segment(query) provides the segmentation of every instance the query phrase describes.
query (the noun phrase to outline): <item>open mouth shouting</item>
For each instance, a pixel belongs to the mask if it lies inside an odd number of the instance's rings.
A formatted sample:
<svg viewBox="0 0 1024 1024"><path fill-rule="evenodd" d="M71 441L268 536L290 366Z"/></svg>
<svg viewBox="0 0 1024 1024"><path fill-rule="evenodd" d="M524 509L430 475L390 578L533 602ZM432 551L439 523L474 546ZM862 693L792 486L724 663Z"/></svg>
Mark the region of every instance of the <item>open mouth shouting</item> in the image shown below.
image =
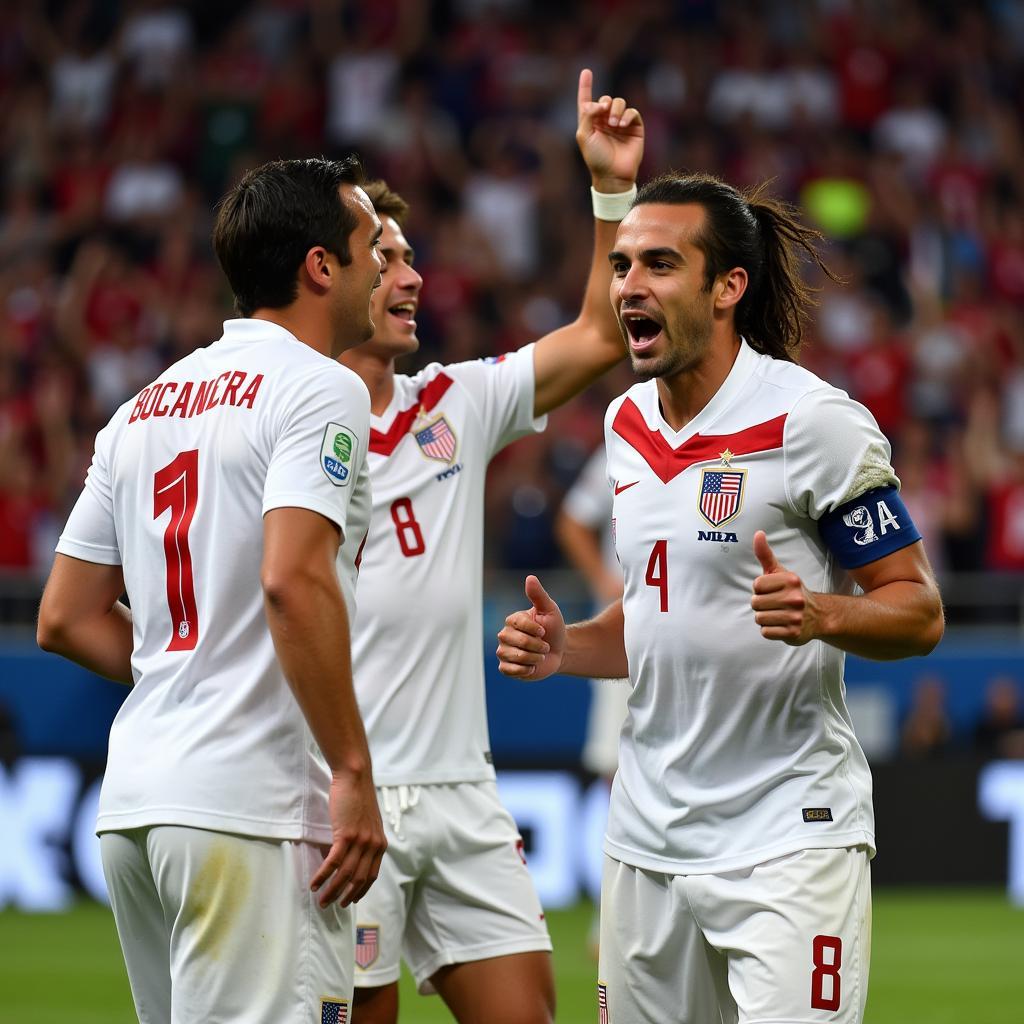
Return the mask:
<svg viewBox="0 0 1024 1024"><path fill-rule="evenodd" d="M639 309L626 309L621 312L620 316L628 334L630 349L632 353L640 353L650 349L662 335L663 325L648 313Z"/></svg>

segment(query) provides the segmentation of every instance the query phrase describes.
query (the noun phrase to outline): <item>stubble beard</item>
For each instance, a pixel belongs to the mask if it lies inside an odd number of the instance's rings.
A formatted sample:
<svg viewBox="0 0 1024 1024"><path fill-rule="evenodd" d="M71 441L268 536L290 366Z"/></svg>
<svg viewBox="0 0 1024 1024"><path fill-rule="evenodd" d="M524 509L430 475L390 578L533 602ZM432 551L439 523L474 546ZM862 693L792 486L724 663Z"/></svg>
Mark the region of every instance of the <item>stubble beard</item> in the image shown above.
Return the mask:
<svg viewBox="0 0 1024 1024"><path fill-rule="evenodd" d="M663 330L667 344L665 352L660 356L644 358L636 356L630 351L631 366L635 375L644 381L658 378L667 379L693 369L703 361L711 345L713 322L709 311L705 316L702 311L687 309L680 312L671 325L666 324ZM683 339L676 343L675 338Z"/></svg>

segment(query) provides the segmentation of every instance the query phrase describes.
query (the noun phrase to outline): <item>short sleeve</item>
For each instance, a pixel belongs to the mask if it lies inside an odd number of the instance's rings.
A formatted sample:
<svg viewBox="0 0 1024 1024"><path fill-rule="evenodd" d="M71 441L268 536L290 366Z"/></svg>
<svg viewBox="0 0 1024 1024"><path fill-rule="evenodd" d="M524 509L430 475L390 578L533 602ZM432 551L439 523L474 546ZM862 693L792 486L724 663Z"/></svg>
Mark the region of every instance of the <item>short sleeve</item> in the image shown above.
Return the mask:
<svg viewBox="0 0 1024 1024"><path fill-rule="evenodd" d="M786 490L791 504L798 514L816 520L866 492L880 488L899 487L899 481L892 467L890 446L868 410L837 389L823 388L803 396L792 409L786 421L784 436Z"/></svg>
<svg viewBox="0 0 1024 1024"><path fill-rule="evenodd" d="M122 561L116 534L109 466L109 450L112 434L109 425L97 434L93 458L88 471L84 488L71 513L56 547L56 552L93 563L108 565L120 565Z"/></svg>
<svg viewBox="0 0 1024 1024"><path fill-rule="evenodd" d="M490 457L513 441L530 433L544 431L547 421L546 416L534 417L535 384L533 354L534 344L529 344L518 350L502 356L445 366L445 372L464 386L480 418Z"/></svg>
<svg viewBox="0 0 1024 1024"><path fill-rule="evenodd" d="M574 520L593 529L603 528L611 516L612 510L612 490L607 474L607 458L603 444L590 457L579 476L566 496L562 509Z"/></svg>
<svg viewBox="0 0 1024 1024"><path fill-rule="evenodd" d="M349 506L366 457L369 428L369 396L364 384L351 372L337 366L326 370L319 368L316 376L303 378L302 387L293 392L283 419L283 425L272 448L263 494L263 515L275 508L296 507L312 510L335 522L345 536Z"/></svg>

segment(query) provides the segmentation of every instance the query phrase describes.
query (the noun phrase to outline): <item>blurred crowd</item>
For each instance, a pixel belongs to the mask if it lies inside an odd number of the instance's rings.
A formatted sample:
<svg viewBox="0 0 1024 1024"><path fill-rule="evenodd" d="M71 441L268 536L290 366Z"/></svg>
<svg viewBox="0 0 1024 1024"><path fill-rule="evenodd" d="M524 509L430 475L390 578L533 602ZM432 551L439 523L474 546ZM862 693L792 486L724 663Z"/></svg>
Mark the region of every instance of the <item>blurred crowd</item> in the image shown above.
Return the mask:
<svg viewBox="0 0 1024 1024"><path fill-rule="evenodd" d="M591 244L588 181L573 144L578 68L593 67L598 90L624 95L646 117L645 177L669 168L710 170L743 187L768 179L822 231L842 287L823 280L803 362L868 405L891 440L906 499L942 572L1024 573L1024 1L766 0L592 0L554 4L528 0L261 0L245 4L202 0L0 1L0 572L45 573L56 536L82 481L96 431L116 408L172 360L218 337L231 300L208 245L213 205L241 171L268 158L360 151L373 175L386 177L413 205L408 229L425 282L419 314L422 350L413 366L506 352L573 318L580 300ZM625 369L552 418L548 433L506 451L493 468L488 533L493 565L540 568L559 561L550 526L561 496L600 435L604 402L631 382Z"/></svg>

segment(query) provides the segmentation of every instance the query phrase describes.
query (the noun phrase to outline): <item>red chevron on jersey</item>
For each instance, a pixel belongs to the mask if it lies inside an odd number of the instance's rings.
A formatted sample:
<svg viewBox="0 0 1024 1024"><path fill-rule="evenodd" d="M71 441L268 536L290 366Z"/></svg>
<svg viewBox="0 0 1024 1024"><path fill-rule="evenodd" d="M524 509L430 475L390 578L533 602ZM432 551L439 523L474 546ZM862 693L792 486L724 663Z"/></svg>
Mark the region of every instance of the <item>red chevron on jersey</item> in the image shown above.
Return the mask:
<svg viewBox="0 0 1024 1024"><path fill-rule="evenodd" d="M386 433L371 428L369 448L370 452L390 457L421 412L429 412L434 408L452 384L452 379L444 374L440 373L418 393L416 404L398 413Z"/></svg>
<svg viewBox="0 0 1024 1024"><path fill-rule="evenodd" d="M663 483L668 483L691 465L719 457L719 453L728 449L738 456L781 448L786 414L731 434L713 435L696 434L677 448L673 448L659 431L650 429L633 400L628 398L622 403L611 428L640 454Z"/></svg>

